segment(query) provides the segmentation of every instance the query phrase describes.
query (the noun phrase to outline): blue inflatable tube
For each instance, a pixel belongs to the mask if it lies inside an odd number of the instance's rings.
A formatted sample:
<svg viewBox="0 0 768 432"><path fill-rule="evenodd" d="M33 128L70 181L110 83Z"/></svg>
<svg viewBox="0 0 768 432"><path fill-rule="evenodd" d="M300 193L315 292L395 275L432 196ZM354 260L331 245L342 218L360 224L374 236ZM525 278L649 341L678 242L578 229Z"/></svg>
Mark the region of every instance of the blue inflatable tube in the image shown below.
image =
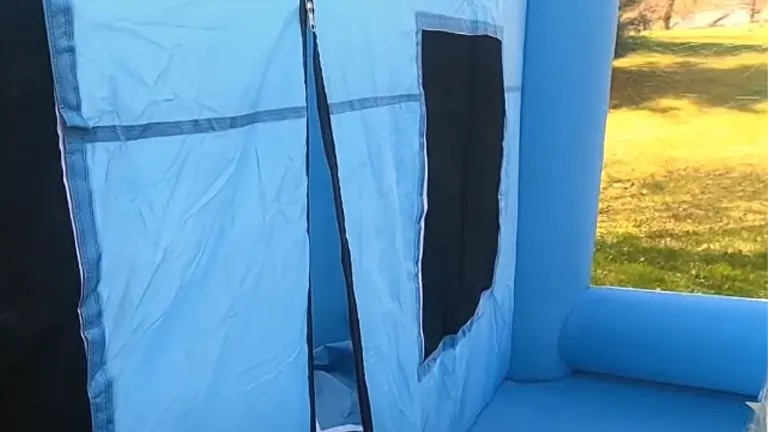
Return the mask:
<svg viewBox="0 0 768 432"><path fill-rule="evenodd" d="M597 218L606 116L609 106L610 83L619 0L585 2L558 0L556 2L528 1L527 8L522 93L519 169L518 220L515 277L515 307L512 331L512 353L526 353L512 356L508 378L520 382L548 381L565 377L571 372L559 351L558 342L562 325L573 305L589 287Z"/></svg>
<svg viewBox="0 0 768 432"><path fill-rule="evenodd" d="M748 299L609 288L592 288L577 303L566 322L561 335L561 353L572 368L577 370L676 385L693 387L757 397L766 381L766 366L768 362L768 302Z"/></svg>

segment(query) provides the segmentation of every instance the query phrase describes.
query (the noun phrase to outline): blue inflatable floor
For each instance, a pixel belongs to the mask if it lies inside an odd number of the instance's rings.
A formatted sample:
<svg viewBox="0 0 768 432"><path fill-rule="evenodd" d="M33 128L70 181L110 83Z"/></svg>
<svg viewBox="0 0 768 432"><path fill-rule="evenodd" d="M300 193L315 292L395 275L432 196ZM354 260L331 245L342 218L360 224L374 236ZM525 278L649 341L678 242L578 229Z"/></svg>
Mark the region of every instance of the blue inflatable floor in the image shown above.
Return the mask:
<svg viewBox="0 0 768 432"><path fill-rule="evenodd" d="M504 383L469 432L504 432L508 431L533 432L658 432L662 431L679 432L743 432L750 420L751 410L745 404L746 399L732 395L633 381L620 380L591 375L575 375L562 381L532 384Z"/></svg>
<svg viewBox="0 0 768 432"><path fill-rule="evenodd" d="M745 403L748 398L735 395L589 374L576 374L566 379L544 383L523 384L506 381L499 388L494 397L478 418L469 432L663 432L744 432L751 419L752 411ZM315 379L318 422L323 430L360 424L351 345L347 342L327 345L315 350Z"/></svg>

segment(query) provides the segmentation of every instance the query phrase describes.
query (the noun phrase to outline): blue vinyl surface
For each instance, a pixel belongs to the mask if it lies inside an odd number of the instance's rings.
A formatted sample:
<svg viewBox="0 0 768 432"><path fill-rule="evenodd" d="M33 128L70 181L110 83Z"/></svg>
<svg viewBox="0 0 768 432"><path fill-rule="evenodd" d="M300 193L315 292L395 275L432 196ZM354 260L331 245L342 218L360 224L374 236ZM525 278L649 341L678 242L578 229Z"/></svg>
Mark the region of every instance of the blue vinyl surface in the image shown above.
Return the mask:
<svg viewBox="0 0 768 432"><path fill-rule="evenodd" d="M747 398L721 393L671 386L662 386L639 381L631 381L596 375L578 374L562 380L545 383L518 384L508 381L504 382L469 432L634 432L743 432L750 420L751 411L745 404Z"/></svg>

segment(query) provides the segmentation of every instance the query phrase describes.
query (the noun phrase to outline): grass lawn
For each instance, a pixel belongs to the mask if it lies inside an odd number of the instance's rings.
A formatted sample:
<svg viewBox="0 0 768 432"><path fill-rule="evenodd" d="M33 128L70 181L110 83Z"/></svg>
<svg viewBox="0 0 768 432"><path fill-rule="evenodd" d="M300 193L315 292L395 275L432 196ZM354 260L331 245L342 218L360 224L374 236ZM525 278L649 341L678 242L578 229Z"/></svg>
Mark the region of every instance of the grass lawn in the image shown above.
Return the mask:
<svg viewBox="0 0 768 432"><path fill-rule="evenodd" d="M608 119L597 244L593 275L593 284L622 286L749 297L768 298L768 261L766 255L766 216L768 212L768 47L768 28L737 29L676 30L651 33L633 40L633 53L614 62L611 109Z"/></svg>

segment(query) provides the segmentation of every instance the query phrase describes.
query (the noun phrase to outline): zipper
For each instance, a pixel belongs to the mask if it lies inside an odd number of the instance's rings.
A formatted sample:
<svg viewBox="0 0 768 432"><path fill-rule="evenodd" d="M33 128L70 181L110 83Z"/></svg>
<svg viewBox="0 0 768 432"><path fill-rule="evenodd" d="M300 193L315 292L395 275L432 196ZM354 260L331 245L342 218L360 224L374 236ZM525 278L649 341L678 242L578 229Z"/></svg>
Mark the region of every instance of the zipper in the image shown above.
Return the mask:
<svg viewBox="0 0 768 432"><path fill-rule="evenodd" d="M307 334L309 393L309 417L310 423L309 432L322 432L317 416L316 397L316 385L314 373L314 335L313 316L312 312L313 306L313 301L311 277L308 277L307 316L307 321L306 330ZM305 25L312 31L314 37L315 25L314 4L313 0L305 0L304 5L304 13L300 18L300 26L302 34L304 68L306 69L306 63L309 55L306 37L307 37ZM307 181L309 181L310 152L309 145L309 129L307 120L307 130L305 162ZM310 201L309 188L307 184L307 234L309 237L310 210ZM306 79L307 75L305 69L305 89L307 85Z"/></svg>
<svg viewBox="0 0 768 432"><path fill-rule="evenodd" d="M315 31L315 9L314 0L305 0L305 6L307 17L307 23L310 30L314 33Z"/></svg>
<svg viewBox="0 0 768 432"><path fill-rule="evenodd" d="M331 117L317 44L315 16L315 0L299 0L300 10L300 23L303 45L305 75L305 87L309 99L310 77L311 73L320 129L327 167L331 178L331 185L341 248L341 264L344 277L349 319L350 333L353 350L358 401L361 419L361 429L365 432L374 432L368 388L365 376L362 343L358 310L352 273L351 253L346 231L345 214L342 200L335 143L332 128ZM309 151L309 116L314 113L307 112L307 151ZM313 421L311 429L316 427Z"/></svg>

